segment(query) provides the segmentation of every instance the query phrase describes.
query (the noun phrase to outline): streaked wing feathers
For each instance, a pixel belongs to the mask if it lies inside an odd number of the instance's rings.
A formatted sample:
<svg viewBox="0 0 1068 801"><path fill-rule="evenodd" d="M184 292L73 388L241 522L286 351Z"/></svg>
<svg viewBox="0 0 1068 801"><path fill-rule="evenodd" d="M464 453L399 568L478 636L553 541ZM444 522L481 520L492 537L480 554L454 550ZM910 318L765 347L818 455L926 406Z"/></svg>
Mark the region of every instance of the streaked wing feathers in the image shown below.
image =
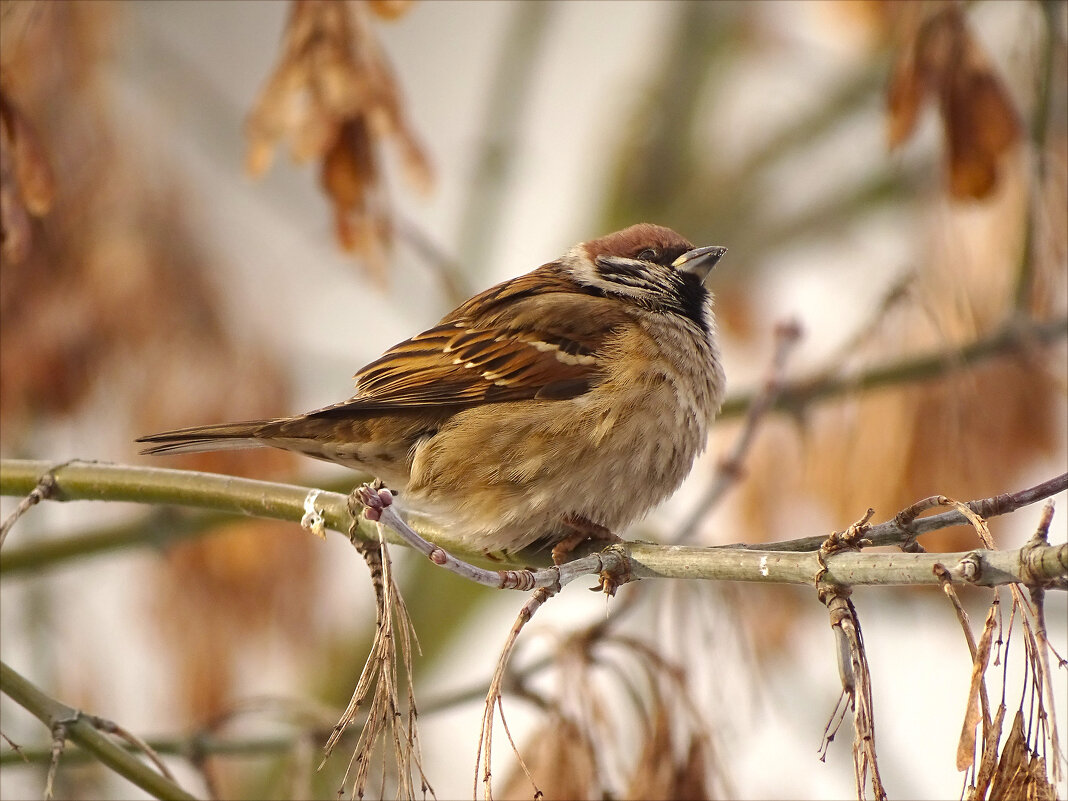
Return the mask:
<svg viewBox="0 0 1068 801"><path fill-rule="evenodd" d="M357 393L343 406L376 409L415 405L437 406L531 399L566 399L586 392L602 378L601 350L614 327L625 320L617 304L579 293L571 281L554 280L558 274L552 264L539 269L537 281L532 274L485 291L446 317L438 325L389 349L382 357L366 366L356 375Z"/></svg>

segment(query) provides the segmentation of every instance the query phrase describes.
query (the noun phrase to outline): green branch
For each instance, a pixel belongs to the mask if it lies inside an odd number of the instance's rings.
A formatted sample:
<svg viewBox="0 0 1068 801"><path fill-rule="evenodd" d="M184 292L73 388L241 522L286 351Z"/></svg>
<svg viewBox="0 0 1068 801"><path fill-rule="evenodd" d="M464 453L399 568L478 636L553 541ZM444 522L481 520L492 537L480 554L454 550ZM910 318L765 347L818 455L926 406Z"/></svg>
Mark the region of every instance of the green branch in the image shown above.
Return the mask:
<svg viewBox="0 0 1068 801"><path fill-rule="evenodd" d="M234 522L236 518L232 514L218 513L198 513L167 507L160 507L129 523L110 525L82 531L76 534L45 539L35 539L32 543L7 547L1 552L0 575L11 576L21 573L31 573L73 560L132 547L146 546L161 549L171 543L192 539L214 532L219 526Z"/></svg>
<svg viewBox="0 0 1068 801"><path fill-rule="evenodd" d="M0 691L38 718L51 731L62 725L69 738L113 770L158 799L193 800L193 796L168 779L153 770L96 728L90 719L77 710L53 699L4 663L0 661Z"/></svg>
<svg viewBox="0 0 1068 801"><path fill-rule="evenodd" d="M346 495L262 481L181 470L125 466L95 462L72 462L56 467L42 461L0 460L0 494L26 495L36 488L43 474L52 476L50 500L112 500L185 505L298 522L306 512L306 500L314 496L314 504L329 529L347 533L350 523ZM688 578L793 583L811 580L813 554L795 550L792 542L775 544L781 551L716 548L688 548L632 542L623 544L623 556L633 561L636 577ZM1068 473L1018 493L970 502L974 511L989 516L1004 514L1062 491L1068 484ZM903 563L900 555L862 554L865 559L849 568L849 584L876 584L901 583L893 579L895 568ZM879 544L903 543L920 533L962 523L960 513L948 513L900 525L893 519L872 529L886 531ZM997 583L1028 580L1026 574L1007 568L1000 555L995 555L996 571L1004 576ZM922 559L912 561L927 574L909 573L904 583L936 583L929 564ZM525 564L544 562L545 553L523 551L514 558ZM378 536L372 523L361 519L358 535L369 539ZM439 542L443 547L463 556L469 555L452 547L453 543ZM801 539L805 544L820 543L819 536ZM961 555L922 555L950 560ZM390 542L401 543L389 529L385 529ZM0 570L5 558L0 550Z"/></svg>
<svg viewBox="0 0 1068 801"><path fill-rule="evenodd" d="M274 756L293 751L309 736L302 732L294 735L231 737L206 734L194 734L187 737L166 737L146 740L147 745L158 755L176 757L186 760L197 757L210 756L245 757ZM0 766L38 765L51 760L51 749L46 747L22 747L17 751L6 751L0 754ZM78 748L65 751L63 755L64 763L81 764L95 760L91 752ZM127 743L119 742L114 744L131 754L136 752L135 747ZM328 726L323 732L316 731L314 735L324 742L330 731Z"/></svg>

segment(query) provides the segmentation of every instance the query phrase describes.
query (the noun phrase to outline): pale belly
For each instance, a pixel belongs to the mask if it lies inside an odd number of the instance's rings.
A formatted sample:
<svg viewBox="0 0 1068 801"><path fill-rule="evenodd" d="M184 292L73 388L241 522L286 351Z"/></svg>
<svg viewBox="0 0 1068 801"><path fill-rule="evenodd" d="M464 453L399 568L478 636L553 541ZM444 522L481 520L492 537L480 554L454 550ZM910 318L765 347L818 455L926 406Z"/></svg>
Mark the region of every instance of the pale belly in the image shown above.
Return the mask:
<svg viewBox="0 0 1068 801"><path fill-rule="evenodd" d="M560 539L570 533L563 520L580 518L618 533L674 492L689 472L695 457L704 447L712 410L695 407L667 381L656 381L656 386L636 385L621 393L592 393L565 401L534 401L491 405L458 413L435 436L416 447L405 504L441 520L452 538L477 551L516 551L536 541Z"/></svg>

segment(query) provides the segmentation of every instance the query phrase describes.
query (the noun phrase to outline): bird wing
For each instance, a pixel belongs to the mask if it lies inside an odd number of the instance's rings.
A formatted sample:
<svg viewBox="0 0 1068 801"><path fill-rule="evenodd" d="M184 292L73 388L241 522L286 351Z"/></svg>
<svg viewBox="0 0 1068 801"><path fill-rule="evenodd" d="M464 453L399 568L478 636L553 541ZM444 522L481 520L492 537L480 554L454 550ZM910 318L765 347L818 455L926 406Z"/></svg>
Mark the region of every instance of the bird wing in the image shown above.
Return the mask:
<svg viewBox="0 0 1068 801"><path fill-rule="evenodd" d="M438 325L390 348L382 357L364 367L355 375L357 394L343 404L346 408L387 409L402 406L440 406L534 399L568 399L588 392L604 375L604 347L616 327L627 319L619 303L582 293L551 264L528 275L486 290L445 317Z"/></svg>

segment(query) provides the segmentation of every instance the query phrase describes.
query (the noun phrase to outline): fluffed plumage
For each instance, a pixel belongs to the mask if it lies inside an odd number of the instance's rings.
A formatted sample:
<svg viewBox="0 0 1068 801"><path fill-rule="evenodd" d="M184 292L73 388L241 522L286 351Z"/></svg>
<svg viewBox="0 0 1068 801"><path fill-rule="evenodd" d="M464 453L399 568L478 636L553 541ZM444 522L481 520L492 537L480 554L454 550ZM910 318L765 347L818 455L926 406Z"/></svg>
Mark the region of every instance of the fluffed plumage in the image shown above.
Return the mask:
<svg viewBox="0 0 1068 801"><path fill-rule="evenodd" d="M444 317L437 325L391 348L356 374L356 393L344 402L294 417L187 428L143 437L147 453L185 452L268 445L366 470L400 493L401 507L428 519L451 540L486 553L517 550L535 542L555 543L589 530L619 531L673 492L688 473L723 398L724 378L716 342L710 295L702 281L725 249L697 248L668 228L642 224L574 247L557 260L478 294Z"/></svg>

